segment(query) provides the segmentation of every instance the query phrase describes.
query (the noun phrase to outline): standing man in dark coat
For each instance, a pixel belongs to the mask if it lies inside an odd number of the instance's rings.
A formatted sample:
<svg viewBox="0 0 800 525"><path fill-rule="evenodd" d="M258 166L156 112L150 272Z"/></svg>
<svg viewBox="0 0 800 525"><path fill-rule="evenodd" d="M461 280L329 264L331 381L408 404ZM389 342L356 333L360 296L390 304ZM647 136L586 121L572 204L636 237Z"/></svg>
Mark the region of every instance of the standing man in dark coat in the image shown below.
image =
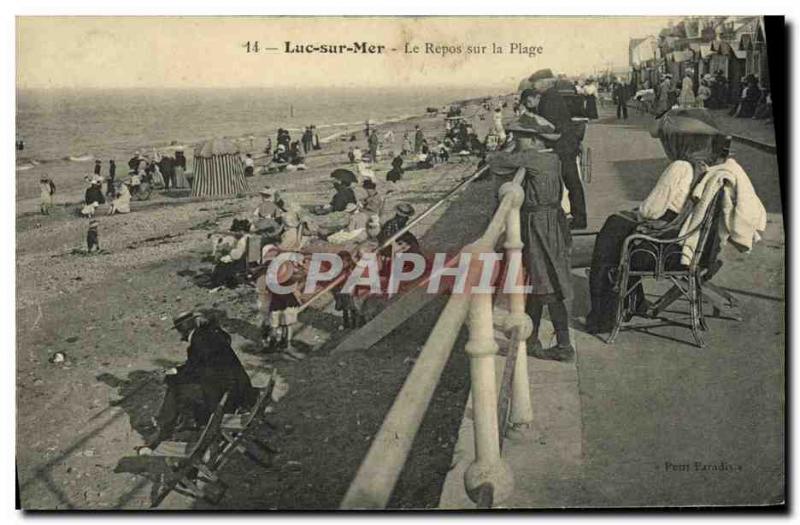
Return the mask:
<svg viewBox="0 0 800 525"><path fill-rule="evenodd" d="M151 449L172 435L179 416L185 409L190 408L197 424L204 425L224 394L229 393L224 412L231 412L237 409L251 407L257 396L257 392L252 386L248 376L231 346L231 336L215 323L192 312L187 312L177 316L173 321L173 326L181 335L181 340L189 342L186 363L168 371L165 380L167 389L161 409L155 419L157 430L146 445Z"/></svg>
<svg viewBox="0 0 800 525"><path fill-rule="evenodd" d="M377 153L379 145L379 138L376 130L373 128L370 135L368 139L368 143L370 155L370 159L372 163L377 162Z"/></svg>
<svg viewBox="0 0 800 525"><path fill-rule="evenodd" d="M524 90L520 99L524 107L528 108L536 93L540 96L536 112L553 125L560 138L551 144L561 162L561 177L569 193L569 199L572 218L570 229L585 229L587 225L587 216L586 205L583 187L578 173L577 157L580 146L577 131L571 119L571 115L565 102L555 87L555 79L551 70L546 69L535 72L529 79L533 84L534 90Z"/></svg>
<svg viewBox="0 0 800 525"><path fill-rule="evenodd" d="M419 154L421 150L424 139L424 135L418 124L415 127L414 146L415 154Z"/></svg>
<svg viewBox="0 0 800 525"><path fill-rule="evenodd" d="M492 173L503 182L512 179L518 169L525 168L525 177L522 183L525 195L521 211L522 238L524 245L523 262L530 290L526 302L526 311L533 323L532 341L528 354L540 359L567 361L574 359L575 352L570 340L569 327L569 316L566 304L571 297L572 286L570 276L571 235L564 212L561 207L562 188L555 155L542 151L546 143L558 139L553 126L537 115L522 115L517 123L507 129L513 133L515 148L513 153L492 153L486 158ZM544 349L538 337L539 328L544 306L547 306L556 334L557 346Z"/></svg>
<svg viewBox="0 0 800 525"><path fill-rule="evenodd" d="M170 156L162 156L159 162L159 168L163 176L165 184L165 189L175 188L176 184L175 181L174 162L174 158Z"/></svg>
<svg viewBox="0 0 800 525"><path fill-rule="evenodd" d="M115 185L116 165L114 159L109 159L109 177L107 185L107 190L106 194L113 197L116 194L115 189Z"/></svg>
<svg viewBox="0 0 800 525"><path fill-rule="evenodd" d="M614 102L616 105L616 115L617 119L627 119L628 117L627 101L628 97L628 90L626 85L619 79L615 78L612 87L612 94Z"/></svg>

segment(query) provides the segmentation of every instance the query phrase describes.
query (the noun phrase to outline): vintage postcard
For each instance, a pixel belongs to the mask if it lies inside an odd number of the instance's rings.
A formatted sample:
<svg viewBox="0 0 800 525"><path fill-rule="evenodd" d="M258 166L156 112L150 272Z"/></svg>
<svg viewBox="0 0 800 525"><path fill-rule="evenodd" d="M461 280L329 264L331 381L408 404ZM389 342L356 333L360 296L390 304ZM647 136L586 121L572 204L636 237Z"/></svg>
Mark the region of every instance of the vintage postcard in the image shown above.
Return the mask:
<svg viewBox="0 0 800 525"><path fill-rule="evenodd" d="M21 16L16 18L16 467L18 499L23 510L574 509L785 505L786 244L782 203L786 99L784 18L721 15L654 17L377 17Z"/></svg>

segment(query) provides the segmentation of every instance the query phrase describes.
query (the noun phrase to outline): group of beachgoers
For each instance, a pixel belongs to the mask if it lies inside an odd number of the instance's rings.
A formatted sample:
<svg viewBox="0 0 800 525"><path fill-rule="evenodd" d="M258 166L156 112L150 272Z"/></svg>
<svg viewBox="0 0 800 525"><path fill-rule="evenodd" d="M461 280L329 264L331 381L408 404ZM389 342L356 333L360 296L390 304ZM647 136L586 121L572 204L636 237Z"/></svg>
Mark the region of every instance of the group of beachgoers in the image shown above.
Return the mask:
<svg viewBox="0 0 800 525"><path fill-rule="evenodd" d="M384 185L375 174L383 147L394 140L366 124L367 151L349 148L349 166L336 168L330 174L334 189L329 202L305 210L287 190L264 186L252 211L233 219L228 231L211 234L211 286L232 286L255 282L263 350L296 362L307 356L292 346L292 328L310 296L306 285L312 272L324 272L331 268L312 268L312 254L323 252L337 255L343 266L339 276L315 283L310 297L326 289L332 292L342 318L341 329L355 329L366 322L365 306L373 291L362 285L349 289L342 285L363 259L375 257L380 281L390 280L397 265L407 264L401 254L413 253L425 257L421 245L409 227L417 211L409 202L399 202L386 211L386 199L411 164L413 170L428 167L459 153L479 154L498 186L524 170L521 218L524 268L528 287L525 309L532 322L527 354L538 359L570 361L576 354L571 342L569 304L573 294L571 266L572 230L586 229L586 204L575 161L581 139L556 77L550 70L540 70L529 78L530 86L520 93L515 123L504 127L501 111L491 112L493 141L479 140L471 126L456 114L448 116L445 139L432 146L419 126L404 135L400 155L393 155ZM743 251L751 249L766 225L766 213L742 167L729 155L729 139L719 130L710 114L703 108L676 107L665 111L655 132L670 162L645 200L635 208L610 215L596 238L589 275L590 310L585 327L591 334L612 330L620 294L616 279L625 237L643 228L655 237L675 234L671 227L679 218L691 224L704 214L710 192L723 187L726 199L719 234ZM218 326L189 311L176 317L174 324L191 349L187 366L209 367L208 379L190 377L185 367L167 376L168 389L149 448L168 437L180 401L199 394L178 395L179 385L207 381L218 399L232 385L244 385L235 404L248 405L249 381L230 345L231 337ZM129 164L131 175L121 188L132 185L133 178L167 187L186 184L177 152L170 172L159 160L134 157ZM292 141L288 130L279 129L274 153L270 142L265 149L273 164L299 167L316 143L313 127L308 126L301 141ZM556 345L548 348L540 340L540 324L546 307L555 330ZM648 306L639 281L632 280L631 312L646 313ZM104 202L100 173L96 173L86 194L86 205ZM322 227L317 217L338 214L339 226ZM94 221L87 242L99 247ZM52 196L54 185L42 180L42 192ZM117 202L121 195L109 185L107 193ZM221 355L228 361L218 366L214 360ZM568 213L563 197L569 191ZM231 378L219 373L222 369L229 370ZM674 264L686 265L684 257Z"/></svg>
<svg viewBox="0 0 800 525"><path fill-rule="evenodd" d="M677 249L678 256L669 261L669 270L685 269L692 259L699 235L695 227L705 217L712 198L722 191L720 228L712 233L718 236L717 249L727 241L742 251L749 251L766 228L766 212L744 170L729 154L730 138L720 131L707 109L677 105L661 115L652 134L659 139L670 162L645 200L634 209L611 214L596 237L589 274L590 311L585 321L586 331L593 334L610 332L619 320L620 300L629 315L647 314L649 308L639 278L628 279L628 289L620 296L620 264L626 238L634 232L646 232L655 238L670 239L685 233L687 237ZM571 194L569 218L562 200L564 190L570 190L569 173L559 172L547 158L564 150L558 145L572 134L565 122L549 116L564 113L553 109L566 104L559 97L554 76L546 69L531 76L532 87L521 94L519 120L507 128L514 146L513 151L488 154L486 160L499 182L510 180L520 168L525 168L524 201L521 207L524 249L524 265L530 290L526 302L526 310L533 322L533 332L528 347L529 355L542 359L564 361L574 359L574 349L570 341L567 305L573 294L571 279L571 230L575 229L575 213L585 214L585 207L577 209ZM555 329L556 345L545 349L539 339L540 319L546 305ZM645 270L653 261L635 257L629 261L629 270ZM720 253L703 251L713 261Z"/></svg>
<svg viewBox="0 0 800 525"><path fill-rule="evenodd" d="M306 170L305 157L310 151L322 149L318 132L315 124L304 127L300 140L292 140L289 130L282 128L278 128L274 150L272 138L268 138L263 152L269 159L264 168L265 172ZM245 175L250 177L253 173L253 167L251 154L247 154L245 162ZM249 165L247 159L251 159Z"/></svg>
<svg viewBox="0 0 800 525"><path fill-rule="evenodd" d="M657 85L652 86L649 80L644 80L633 97L643 103L646 110L658 116L675 107L717 109L729 109L729 115L738 118L745 118L757 120L766 119L770 123L772 116L772 101L770 91L753 73L739 79L739 93L733 98L729 92L729 81L722 70L703 74L695 86L695 71L688 67L678 80L669 73L662 74Z"/></svg>

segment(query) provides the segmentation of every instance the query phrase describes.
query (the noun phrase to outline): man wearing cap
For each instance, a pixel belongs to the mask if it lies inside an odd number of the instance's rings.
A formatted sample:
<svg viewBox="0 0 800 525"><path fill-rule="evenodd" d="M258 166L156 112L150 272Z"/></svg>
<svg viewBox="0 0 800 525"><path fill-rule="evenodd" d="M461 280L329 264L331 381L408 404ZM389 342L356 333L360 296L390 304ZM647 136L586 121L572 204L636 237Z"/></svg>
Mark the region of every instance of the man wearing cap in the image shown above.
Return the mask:
<svg viewBox="0 0 800 525"><path fill-rule="evenodd" d="M583 187L579 177L576 157L580 146L577 131L572 122L570 112L564 100L555 87L556 80L551 70L544 69L536 72L529 79L533 86L533 91L540 96L536 112L555 126L555 130L561 137L551 145L561 159L561 177L569 193L569 199L572 219L570 229L585 229L587 221L586 206ZM527 90L522 93L527 98L531 98ZM523 100L523 106L527 101Z"/></svg>
<svg viewBox="0 0 800 525"><path fill-rule="evenodd" d="M188 341L187 359L184 364L167 371L165 379L167 390L161 407L155 419L156 431L147 441L147 447L153 448L172 435L180 415L190 408L198 425L204 425L224 394L228 392L225 413L251 406L257 397L257 392L252 386L246 372L231 346L231 337L218 324L192 312L184 312L173 319L173 328L179 332L182 341Z"/></svg>
<svg viewBox="0 0 800 525"><path fill-rule="evenodd" d="M558 171L556 155L541 151L545 143L559 139L552 124L538 116L522 115L519 120L507 129L514 135L515 149L513 153L500 152L487 155L487 161L493 174L502 182L509 181L520 168L525 168L525 177L522 183L525 195L521 211L522 238L524 245L523 262L528 282L531 288L526 301L526 311L533 322L532 343L529 347L529 354L537 358L562 361L572 360L575 353L570 341L569 326L569 316L566 305L571 296L570 261L571 235L561 203L563 189ZM550 348L543 348L537 336L544 306L548 307L550 318L556 331L557 345Z"/></svg>

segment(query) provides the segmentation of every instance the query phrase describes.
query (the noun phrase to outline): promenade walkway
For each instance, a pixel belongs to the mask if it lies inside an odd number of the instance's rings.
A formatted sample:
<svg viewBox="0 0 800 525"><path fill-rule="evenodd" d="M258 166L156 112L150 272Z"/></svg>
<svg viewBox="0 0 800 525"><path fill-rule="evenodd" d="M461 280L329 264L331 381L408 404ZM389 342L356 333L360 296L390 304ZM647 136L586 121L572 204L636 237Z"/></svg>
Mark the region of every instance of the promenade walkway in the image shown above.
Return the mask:
<svg viewBox="0 0 800 525"><path fill-rule="evenodd" d="M571 309L577 358L575 363L554 363L528 358L534 420L531 430L510 435L502 450L516 477L513 496L496 506L511 508L773 504L784 500L785 313L784 284L785 245L776 156L744 144L737 144L734 154L749 175L770 216L765 237L749 255L725 247L724 267L714 280L739 298L743 322L709 317L706 349L695 348L688 329L660 326L622 331L613 346L583 332L581 320L588 310L588 284L583 269L574 270L575 299ZM631 207L647 195L667 162L659 143L646 132L647 117L637 116L621 122L606 114L591 125L586 139L593 152L594 169L592 182L587 187L590 222L598 226L614 210ZM471 408L468 404L454 455L453 466L443 487L440 509L476 508L464 495L463 470L473 458ZM672 306L677 315L686 310L685 303Z"/></svg>

